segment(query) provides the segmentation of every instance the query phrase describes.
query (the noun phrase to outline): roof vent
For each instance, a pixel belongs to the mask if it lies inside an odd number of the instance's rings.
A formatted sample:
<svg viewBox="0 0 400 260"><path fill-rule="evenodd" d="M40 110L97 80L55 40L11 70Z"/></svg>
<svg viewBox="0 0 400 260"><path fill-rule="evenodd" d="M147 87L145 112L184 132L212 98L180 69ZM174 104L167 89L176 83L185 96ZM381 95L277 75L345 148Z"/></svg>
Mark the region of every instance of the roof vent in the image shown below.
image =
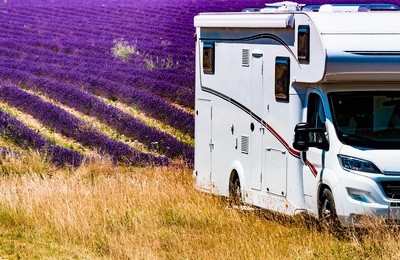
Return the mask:
<svg viewBox="0 0 400 260"><path fill-rule="evenodd" d="M285 12L300 11L302 5L299 4L295 2L285 1L281 2L271 3L264 4L267 6L259 11L261 12Z"/></svg>

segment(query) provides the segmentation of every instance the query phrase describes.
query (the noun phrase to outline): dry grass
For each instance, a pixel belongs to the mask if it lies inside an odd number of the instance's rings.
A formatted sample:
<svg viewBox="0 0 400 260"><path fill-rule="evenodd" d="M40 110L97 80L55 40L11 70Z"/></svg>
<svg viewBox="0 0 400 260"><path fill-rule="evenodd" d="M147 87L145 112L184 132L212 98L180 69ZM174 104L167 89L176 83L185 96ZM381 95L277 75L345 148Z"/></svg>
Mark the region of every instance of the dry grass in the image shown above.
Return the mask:
<svg viewBox="0 0 400 260"><path fill-rule="evenodd" d="M317 258L332 259L344 258L349 259L391 259L399 258L400 243L397 228L378 227L362 231L348 230L338 237L328 232L318 231L315 221L277 216L259 210L241 211L230 208L225 200L193 190L191 169L164 167L130 168L114 165L105 160L88 162L76 169L59 169L47 164L36 152L18 157L9 156L0 160L0 258L23 259L43 258L62 259L211 259L313 259Z"/></svg>

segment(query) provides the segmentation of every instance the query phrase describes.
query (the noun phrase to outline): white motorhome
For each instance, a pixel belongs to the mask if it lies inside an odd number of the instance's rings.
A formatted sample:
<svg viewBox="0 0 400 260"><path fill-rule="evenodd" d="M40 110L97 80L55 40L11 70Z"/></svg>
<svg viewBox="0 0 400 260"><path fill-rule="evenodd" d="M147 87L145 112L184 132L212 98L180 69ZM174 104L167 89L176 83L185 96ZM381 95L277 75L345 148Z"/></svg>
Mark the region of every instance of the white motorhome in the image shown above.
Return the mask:
<svg viewBox="0 0 400 260"><path fill-rule="evenodd" d="M249 9L235 13L201 13L194 18L196 33L195 161L194 174L196 186L199 190L225 196L239 197L244 203L290 215L305 213L318 217L339 219L342 225L358 225L365 215L392 221L400 220L400 13L397 6L383 4L302 6L291 2L282 2L259 9Z"/></svg>

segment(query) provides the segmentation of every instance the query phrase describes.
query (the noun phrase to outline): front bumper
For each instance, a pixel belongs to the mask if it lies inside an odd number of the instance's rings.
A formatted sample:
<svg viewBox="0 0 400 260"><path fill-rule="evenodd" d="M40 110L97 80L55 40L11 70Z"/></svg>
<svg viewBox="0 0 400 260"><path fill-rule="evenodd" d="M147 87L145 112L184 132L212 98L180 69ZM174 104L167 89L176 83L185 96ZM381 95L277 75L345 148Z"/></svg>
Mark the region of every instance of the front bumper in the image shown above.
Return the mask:
<svg viewBox="0 0 400 260"><path fill-rule="evenodd" d="M400 199L396 199L388 198L388 195L382 187L380 182L386 182L391 181L396 182L400 181L400 176L389 176L381 174L360 174L348 172L343 177L339 185L336 186L333 192L335 194L340 194L335 196L335 201L339 218L342 224L346 226L363 226L378 223L400 223Z"/></svg>
<svg viewBox="0 0 400 260"><path fill-rule="evenodd" d="M387 225L400 225L400 208L395 208L389 207L384 209L374 209L372 213L359 214L353 213L343 216L344 215L339 216L339 221L346 226L364 226Z"/></svg>

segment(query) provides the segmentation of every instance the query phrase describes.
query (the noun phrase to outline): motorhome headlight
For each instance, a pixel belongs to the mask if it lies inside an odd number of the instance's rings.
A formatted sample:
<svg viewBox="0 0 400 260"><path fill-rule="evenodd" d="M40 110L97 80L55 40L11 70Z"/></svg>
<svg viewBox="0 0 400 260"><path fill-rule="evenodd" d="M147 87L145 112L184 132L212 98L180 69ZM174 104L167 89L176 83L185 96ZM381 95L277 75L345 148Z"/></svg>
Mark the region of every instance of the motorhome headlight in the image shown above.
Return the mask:
<svg viewBox="0 0 400 260"><path fill-rule="evenodd" d="M338 154L338 158L342 168L346 170L351 170L363 172L372 173L381 173L381 172L375 164L369 161L357 158L347 156Z"/></svg>

